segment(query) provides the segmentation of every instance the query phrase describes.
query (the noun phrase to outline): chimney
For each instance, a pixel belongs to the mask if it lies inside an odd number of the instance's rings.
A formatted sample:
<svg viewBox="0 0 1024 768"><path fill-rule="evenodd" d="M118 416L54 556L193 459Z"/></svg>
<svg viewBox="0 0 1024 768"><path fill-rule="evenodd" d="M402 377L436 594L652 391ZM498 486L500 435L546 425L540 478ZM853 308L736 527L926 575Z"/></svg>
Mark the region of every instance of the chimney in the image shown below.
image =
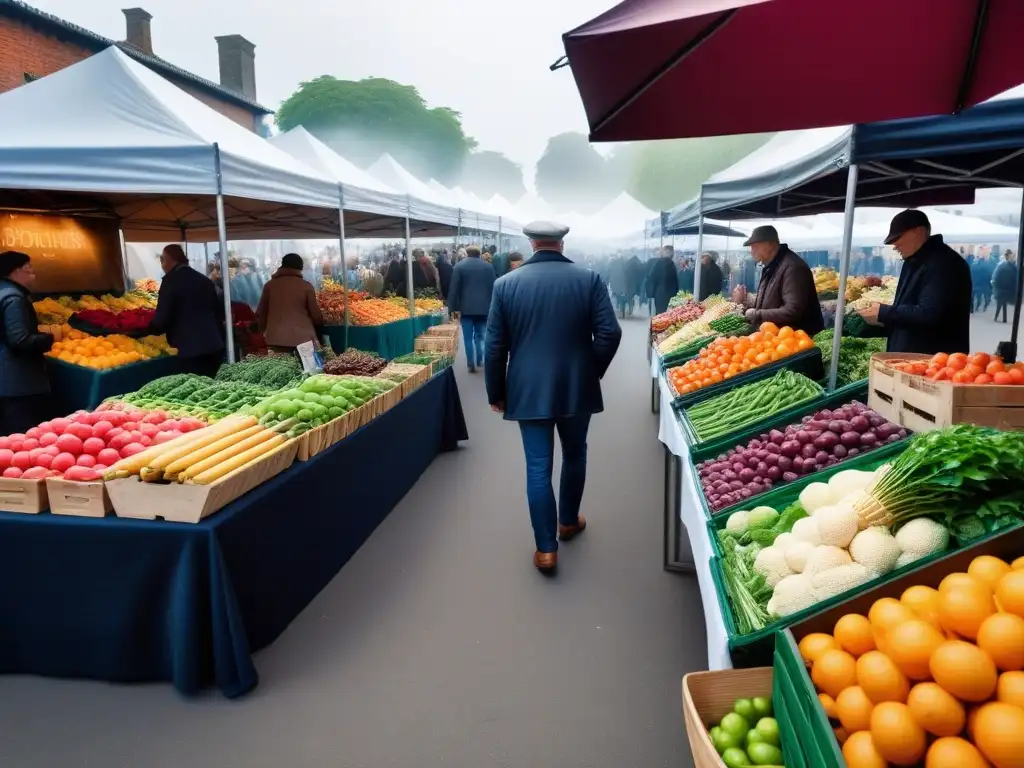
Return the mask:
<svg viewBox="0 0 1024 768"><path fill-rule="evenodd" d="M220 84L225 87L255 101L256 97L254 54L255 45L239 34L215 37L219 51Z"/></svg>
<svg viewBox="0 0 1024 768"><path fill-rule="evenodd" d="M126 41L135 48L148 55L153 55L151 32L151 23L152 15L142 8L123 9L127 25L127 32Z"/></svg>

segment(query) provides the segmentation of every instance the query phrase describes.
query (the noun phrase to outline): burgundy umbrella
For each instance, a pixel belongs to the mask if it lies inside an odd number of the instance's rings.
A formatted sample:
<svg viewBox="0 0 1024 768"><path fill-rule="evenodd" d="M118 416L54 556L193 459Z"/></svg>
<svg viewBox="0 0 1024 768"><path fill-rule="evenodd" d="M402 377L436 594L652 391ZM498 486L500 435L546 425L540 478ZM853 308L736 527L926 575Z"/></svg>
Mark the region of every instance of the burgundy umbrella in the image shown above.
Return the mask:
<svg viewBox="0 0 1024 768"><path fill-rule="evenodd" d="M1024 25L1024 0L627 0L564 36L565 51L585 107L593 141L626 141L770 132L958 112L1024 82L1024 46L1019 41Z"/></svg>

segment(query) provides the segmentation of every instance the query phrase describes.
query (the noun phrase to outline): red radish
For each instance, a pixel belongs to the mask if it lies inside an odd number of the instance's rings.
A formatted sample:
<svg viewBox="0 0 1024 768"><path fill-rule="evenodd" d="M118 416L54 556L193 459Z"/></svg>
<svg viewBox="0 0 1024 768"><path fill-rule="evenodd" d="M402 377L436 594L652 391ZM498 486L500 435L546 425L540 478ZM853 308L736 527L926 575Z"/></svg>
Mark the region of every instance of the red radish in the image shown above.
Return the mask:
<svg viewBox="0 0 1024 768"><path fill-rule="evenodd" d="M108 443L115 438L120 435L125 434L125 429L116 426L108 432L104 437L104 438Z"/></svg>
<svg viewBox="0 0 1024 768"><path fill-rule="evenodd" d="M171 418L161 423L160 427L161 431L167 431L176 430L180 429L180 422L176 419Z"/></svg>
<svg viewBox="0 0 1024 768"><path fill-rule="evenodd" d="M38 440L34 438L26 438L22 443L21 450L26 451L30 451L39 448L40 444Z"/></svg>
<svg viewBox="0 0 1024 768"><path fill-rule="evenodd" d="M47 469L51 468L54 457L51 454L43 452L34 459L34 465L37 467L41 467Z"/></svg>
<svg viewBox="0 0 1024 768"><path fill-rule="evenodd" d="M110 448L105 448L97 454L96 458L99 463L107 466L111 466L119 461L121 457L117 450Z"/></svg>
<svg viewBox="0 0 1024 768"><path fill-rule="evenodd" d="M126 444L120 451L121 458L126 458L138 454L145 450L146 446L137 442Z"/></svg>
<svg viewBox="0 0 1024 768"><path fill-rule="evenodd" d="M24 440L21 439L15 440L12 439L9 444L12 451L16 453L23 450L23 446Z"/></svg>
<svg viewBox="0 0 1024 768"><path fill-rule="evenodd" d="M160 432L153 440L153 444L163 444L183 435L181 431L174 430Z"/></svg>
<svg viewBox="0 0 1024 768"><path fill-rule="evenodd" d="M165 415L158 411L154 411L143 417L142 422L149 424L158 424L167 419Z"/></svg>
<svg viewBox="0 0 1024 768"><path fill-rule="evenodd" d="M34 463L38 456L46 454L45 448L36 448L29 451L30 458Z"/></svg>
<svg viewBox="0 0 1024 768"><path fill-rule="evenodd" d="M109 421L105 420L100 420L92 427L92 437L99 438L105 438L108 433L114 429L114 425Z"/></svg>
<svg viewBox="0 0 1024 768"><path fill-rule="evenodd" d="M100 404L95 410L98 412L104 412L109 410L113 407L112 403L105 403Z"/></svg>
<svg viewBox="0 0 1024 768"><path fill-rule="evenodd" d="M138 440L139 443L146 447L152 446L153 442L153 438L146 435L142 435Z"/></svg>
<svg viewBox="0 0 1024 768"><path fill-rule="evenodd" d="M82 453L83 447L83 443L81 439L73 434L67 433L61 435L56 444L62 453L68 453L76 456Z"/></svg>
<svg viewBox="0 0 1024 768"><path fill-rule="evenodd" d="M0 437L0 450L11 450L10 439L7 437Z"/></svg>
<svg viewBox="0 0 1024 768"><path fill-rule="evenodd" d="M131 421L122 422L121 426L123 429L130 432L138 429L139 425L138 421L131 420Z"/></svg>
<svg viewBox="0 0 1024 768"><path fill-rule="evenodd" d="M105 472L108 468L108 466L100 463L97 463L92 469L98 473Z"/></svg>
<svg viewBox="0 0 1024 768"><path fill-rule="evenodd" d="M36 466L23 471L21 478L27 480L43 480L50 474L48 469L40 466Z"/></svg>
<svg viewBox="0 0 1024 768"><path fill-rule="evenodd" d="M71 468L64 473L64 479L74 482L91 482L99 479L98 473L92 468L81 466L76 466Z"/></svg>
<svg viewBox="0 0 1024 768"><path fill-rule="evenodd" d="M0 449L0 470L5 469L10 466L13 458L13 452L8 449Z"/></svg>
<svg viewBox="0 0 1024 768"><path fill-rule="evenodd" d="M21 478L23 470L16 467L9 467L3 471L3 478L16 479Z"/></svg>
<svg viewBox="0 0 1024 768"><path fill-rule="evenodd" d="M70 420L65 418L56 418L51 421L51 427L52 431L59 435L64 433L70 424Z"/></svg>
<svg viewBox="0 0 1024 768"><path fill-rule="evenodd" d="M90 437L83 442L83 449L84 453L93 456L97 456L106 446L105 442L100 438L96 437Z"/></svg>
<svg viewBox="0 0 1024 768"><path fill-rule="evenodd" d="M43 434L39 439L40 446L45 447L57 444L58 435L51 431Z"/></svg>
<svg viewBox="0 0 1024 768"><path fill-rule="evenodd" d="M153 423L144 422L140 426L139 430L141 434L151 438L155 437L161 431L160 427Z"/></svg>
<svg viewBox="0 0 1024 768"><path fill-rule="evenodd" d="M89 468L93 467L97 463L96 459L93 455L87 454L82 454L76 461L76 465L80 467L84 467Z"/></svg>
<svg viewBox="0 0 1024 768"><path fill-rule="evenodd" d="M41 449L45 453L54 457L60 454L60 449L54 444Z"/></svg>
<svg viewBox="0 0 1024 768"><path fill-rule="evenodd" d="M25 433L27 438L39 439L42 433L39 427L32 427Z"/></svg>
<svg viewBox="0 0 1024 768"><path fill-rule="evenodd" d="M44 421L38 425L39 430L44 433L52 431L52 423L49 421Z"/></svg>
<svg viewBox="0 0 1024 768"><path fill-rule="evenodd" d="M23 470L27 469L32 466L32 460L30 455L28 452L21 451L14 453L11 462L11 466Z"/></svg>
<svg viewBox="0 0 1024 768"><path fill-rule="evenodd" d="M51 461L51 469L62 473L68 471L66 470L75 465L76 457L69 453L61 453Z"/></svg>
<svg viewBox="0 0 1024 768"><path fill-rule="evenodd" d="M119 451L121 451L124 447L132 442L131 435L123 431L122 433L107 441L107 444L109 448Z"/></svg>
<svg viewBox="0 0 1024 768"><path fill-rule="evenodd" d="M70 425L66 433L73 435L81 440L84 440L92 436L92 426L84 423L77 423Z"/></svg>
<svg viewBox="0 0 1024 768"><path fill-rule="evenodd" d="M83 411L79 411L74 414L72 418L73 422L81 424L88 424L89 414Z"/></svg>
<svg viewBox="0 0 1024 768"><path fill-rule="evenodd" d="M140 430L134 430L129 433L132 439L132 442L141 442L143 435Z"/></svg>

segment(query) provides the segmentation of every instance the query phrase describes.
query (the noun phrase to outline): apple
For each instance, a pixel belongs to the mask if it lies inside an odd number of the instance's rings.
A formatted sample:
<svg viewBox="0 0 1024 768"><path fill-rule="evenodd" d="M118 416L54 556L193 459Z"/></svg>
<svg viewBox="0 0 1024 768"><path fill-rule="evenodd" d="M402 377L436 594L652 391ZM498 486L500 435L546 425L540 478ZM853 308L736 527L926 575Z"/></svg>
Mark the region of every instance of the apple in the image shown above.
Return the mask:
<svg viewBox="0 0 1024 768"><path fill-rule="evenodd" d="M143 435L152 438L159 434L161 430L160 427L153 423L145 422L140 425L139 431Z"/></svg>
<svg viewBox="0 0 1024 768"><path fill-rule="evenodd" d="M54 444L41 449L45 453L54 457L60 454L60 449Z"/></svg>
<svg viewBox="0 0 1024 768"><path fill-rule="evenodd" d="M99 405L95 410L97 412L104 412L113 409L113 403L108 403L104 402Z"/></svg>
<svg viewBox="0 0 1024 768"><path fill-rule="evenodd" d="M0 471L10 466L13 458L13 452L9 449L3 448L5 449L0 449Z"/></svg>
<svg viewBox="0 0 1024 768"><path fill-rule="evenodd" d="M76 465L80 467L91 468L97 463L96 458L92 455L87 453L79 456L76 461Z"/></svg>
<svg viewBox="0 0 1024 768"><path fill-rule="evenodd" d="M74 436L81 440L85 440L92 436L92 426L84 423L80 423L76 422L68 427L66 433Z"/></svg>
<svg viewBox="0 0 1024 768"><path fill-rule="evenodd" d="M33 427L25 432L27 438L32 438L38 440L42 433L42 430L38 427Z"/></svg>
<svg viewBox="0 0 1024 768"><path fill-rule="evenodd" d="M77 466L69 469L64 475L64 479L75 482L93 482L101 478L99 473L93 469L81 466Z"/></svg>
<svg viewBox="0 0 1024 768"><path fill-rule="evenodd" d="M64 433L70 424L70 420L66 418L56 418L51 421L51 427L52 431L59 435Z"/></svg>
<svg viewBox="0 0 1024 768"><path fill-rule="evenodd" d="M106 448L106 444L101 438L95 437L90 437L83 442L83 453L93 456L97 456L100 452Z"/></svg>
<svg viewBox="0 0 1024 768"><path fill-rule="evenodd" d="M132 431L137 430L140 422L133 420L123 422L120 426L126 431Z"/></svg>
<svg viewBox="0 0 1024 768"><path fill-rule="evenodd" d="M45 447L57 444L58 436L55 432L49 431L43 434L39 439L40 446Z"/></svg>
<svg viewBox="0 0 1024 768"><path fill-rule="evenodd" d="M207 425L199 419L189 417L181 420L181 424L180 428L182 432L189 432L204 428Z"/></svg>
<svg viewBox="0 0 1024 768"><path fill-rule="evenodd" d="M108 420L101 420L92 426L92 437L97 438L104 438L108 433L114 429L114 425Z"/></svg>
<svg viewBox="0 0 1024 768"><path fill-rule="evenodd" d="M108 443L119 435L125 434L125 430L118 426L116 426L108 432L104 437L104 438Z"/></svg>
<svg viewBox="0 0 1024 768"><path fill-rule="evenodd" d="M45 448L36 448L28 451L31 459L34 463L38 456L46 454Z"/></svg>
<svg viewBox="0 0 1024 768"><path fill-rule="evenodd" d="M83 447L83 443L81 439L74 434L70 430L66 433L61 435L56 444L62 453L68 453L77 456L82 453Z"/></svg>
<svg viewBox="0 0 1024 768"><path fill-rule="evenodd" d="M117 450L110 448L105 448L97 454L96 458L99 463L107 466L111 466L119 461L121 457Z"/></svg>
<svg viewBox="0 0 1024 768"><path fill-rule="evenodd" d="M153 443L153 438L145 435L142 435L137 442L141 444L146 447L150 447Z"/></svg>
<svg viewBox="0 0 1024 768"><path fill-rule="evenodd" d="M61 453L51 461L51 469L62 473L67 471L71 467L75 465L76 457L69 453Z"/></svg>
<svg viewBox="0 0 1024 768"><path fill-rule="evenodd" d="M161 431L153 440L153 444L162 444L170 441L182 436L182 432L175 430Z"/></svg>
<svg viewBox="0 0 1024 768"><path fill-rule="evenodd" d="M126 445L119 451L122 458L126 458L140 453L145 450L146 446L137 442L133 442Z"/></svg>
<svg viewBox="0 0 1024 768"><path fill-rule="evenodd" d="M176 419L170 418L165 421L161 423L160 427L161 431L165 431L180 430L180 422Z"/></svg>
<svg viewBox="0 0 1024 768"><path fill-rule="evenodd" d="M112 449L120 451L127 445L132 442L130 434L126 432L122 432L122 433L107 441L107 446Z"/></svg>
<svg viewBox="0 0 1024 768"><path fill-rule="evenodd" d="M41 467L49 470L55 457L48 453L43 452L34 459L34 465L37 467Z"/></svg>
<svg viewBox="0 0 1024 768"><path fill-rule="evenodd" d="M49 421L44 421L38 425L38 429L43 433L52 431L52 423Z"/></svg>
<svg viewBox="0 0 1024 768"><path fill-rule="evenodd" d="M2 477L12 479L17 479L22 477L23 470L16 467L9 467L3 471Z"/></svg>
<svg viewBox="0 0 1024 768"><path fill-rule="evenodd" d="M26 451L30 451L39 448L40 444L38 440L34 438L30 438L26 437L22 442L21 450Z"/></svg>
<svg viewBox="0 0 1024 768"><path fill-rule="evenodd" d="M11 450L10 439L7 437L0 437L0 450Z"/></svg>
<svg viewBox="0 0 1024 768"><path fill-rule="evenodd" d="M43 480L49 475L49 469L39 466L35 466L24 471L21 477L26 480Z"/></svg>
<svg viewBox="0 0 1024 768"><path fill-rule="evenodd" d="M32 466L32 461L29 453L24 451L21 451L14 453L11 462L11 466L23 470L27 469Z"/></svg>
<svg viewBox="0 0 1024 768"><path fill-rule="evenodd" d="M133 442L141 442L144 436L140 430L134 430L129 433Z"/></svg>
<svg viewBox="0 0 1024 768"><path fill-rule="evenodd" d="M145 423L157 425L161 423L167 419L167 415L160 411L153 411L143 417L142 422Z"/></svg>
<svg viewBox="0 0 1024 768"><path fill-rule="evenodd" d="M104 473L108 468L108 466L100 463L97 463L92 469L98 473Z"/></svg>

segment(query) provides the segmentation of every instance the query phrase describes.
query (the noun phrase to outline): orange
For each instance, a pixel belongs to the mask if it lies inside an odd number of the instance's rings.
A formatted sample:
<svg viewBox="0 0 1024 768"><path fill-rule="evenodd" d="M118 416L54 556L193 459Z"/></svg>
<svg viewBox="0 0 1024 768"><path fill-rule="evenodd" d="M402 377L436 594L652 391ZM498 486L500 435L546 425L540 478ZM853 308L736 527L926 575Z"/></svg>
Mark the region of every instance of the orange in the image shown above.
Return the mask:
<svg viewBox="0 0 1024 768"><path fill-rule="evenodd" d="M1012 570L1001 578L997 585L995 593L1002 611L1024 617L1024 569L1019 570Z"/></svg>
<svg viewBox="0 0 1024 768"><path fill-rule="evenodd" d="M987 703L978 710L974 725L974 742L983 755L997 768L1024 768L1024 710L1001 702Z"/></svg>
<svg viewBox="0 0 1024 768"><path fill-rule="evenodd" d="M867 618L858 614L847 614L838 620L834 629L834 638L840 648L856 658L876 648L872 626Z"/></svg>
<svg viewBox="0 0 1024 768"><path fill-rule="evenodd" d="M839 727L833 728L833 732L836 739L840 746L844 745L847 740L849 735L845 728Z"/></svg>
<svg viewBox="0 0 1024 768"><path fill-rule="evenodd" d="M916 723L930 733L939 736L955 736L963 731L966 720L966 712L962 704L935 682L924 682L914 686L909 693L907 704Z"/></svg>
<svg viewBox="0 0 1024 768"><path fill-rule="evenodd" d="M934 681L956 698L968 702L983 702L990 698L995 691L997 683L997 672L994 662L986 653L972 644L961 640L946 640L932 655L929 666Z"/></svg>
<svg viewBox="0 0 1024 768"><path fill-rule="evenodd" d="M973 741L975 734L975 727L978 713L981 709L981 705L976 705L967 709L966 725L965 730L969 738Z"/></svg>
<svg viewBox="0 0 1024 768"><path fill-rule="evenodd" d="M1001 559L987 555L982 555L974 558L968 568L967 573L985 583L990 589L994 591L1000 579L1011 570L1010 566Z"/></svg>
<svg viewBox="0 0 1024 768"><path fill-rule="evenodd" d="M909 692L909 683L907 678L891 658L879 651L870 651L856 660L856 670L857 682L871 701L876 704L893 701L898 702L905 702Z"/></svg>
<svg viewBox="0 0 1024 768"><path fill-rule="evenodd" d="M846 688L855 685L857 681L857 662L850 654L840 650L827 650L819 656L812 668L811 677L817 688L835 698Z"/></svg>
<svg viewBox="0 0 1024 768"><path fill-rule="evenodd" d="M848 733L870 730L870 720L874 705L860 686L851 686L841 692L835 701L836 716Z"/></svg>
<svg viewBox="0 0 1024 768"><path fill-rule="evenodd" d="M1019 570L1024 569L1024 555L1014 560L1011 564L1011 570Z"/></svg>
<svg viewBox="0 0 1024 768"><path fill-rule="evenodd" d="M829 719L835 719L837 716L835 708L835 699L827 694L823 693L818 693L818 698L824 712Z"/></svg>
<svg viewBox="0 0 1024 768"><path fill-rule="evenodd" d="M929 662L932 654L945 640L941 632L933 625L921 619L914 619L898 625L889 632L886 639L886 653L906 676L913 680L930 680Z"/></svg>
<svg viewBox="0 0 1024 768"><path fill-rule="evenodd" d="M959 371L964 369L968 363L967 355L960 353L955 353L950 355L946 365L950 368Z"/></svg>
<svg viewBox="0 0 1024 768"><path fill-rule="evenodd" d="M989 764L975 746L962 738L954 737L945 737L937 740L929 747L925 760L925 768L989 768Z"/></svg>
<svg viewBox="0 0 1024 768"><path fill-rule="evenodd" d="M978 631L976 644L991 657L998 669L1003 671L1024 669L1024 618L1011 613L996 613L985 619Z"/></svg>
<svg viewBox="0 0 1024 768"><path fill-rule="evenodd" d="M996 700L1015 706L1024 710L1024 672L1018 671L1009 671L1002 674L997 681Z"/></svg>
<svg viewBox="0 0 1024 768"><path fill-rule="evenodd" d="M900 598L900 602L907 607L917 616L933 624L938 625L939 594L938 590L922 585L914 585L904 591Z"/></svg>
<svg viewBox="0 0 1024 768"><path fill-rule="evenodd" d="M907 620L914 618L913 614L909 609L894 598L881 598L873 604L868 614L868 618L873 627L883 633L887 633L892 627Z"/></svg>
<svg viewBox="0 0 1024 768"><path fill-rule="evenodd" d="M805 662L812 663L816 661L819 656L827 650L838 649L839 647L832 636L822 633L810 633L799 641L798 648L801 655Z"/></svg>
<svg viewBox="0 0 1024 768"><path fill-rule="evenodd" d="M875 747L870 732L865 731L851 734L842 747L842 753L848 768L887 768L887 764L884 758L880 755Z"/></svg>
<svg viewBox="0 0 1024 768"><path fill-rule="evenodd" d="M953 587L962 586L975 587L984 586L984 583L974 577L962 572L947 574L939 584L938 591L942 593Z"/></svg>
<svg viewBox="0 0 1024 768"><path fill-rule="evenodd" d="M901 766L912 766L924 757L926 748L926 736L924 731L915 721L906 705L898 702L886 702L877 705L872 712L870 733L875 747L881 757L890 763Z"/></svg>
<svg viewBox="0 0 1024 768"><path fill-rule="evenodd" d="M986 587L956 586L940 592L939 619L942 626L964 637L972 639L976 638L979 629L984 620L996 612L996 608L991 591Z"/></svg>

